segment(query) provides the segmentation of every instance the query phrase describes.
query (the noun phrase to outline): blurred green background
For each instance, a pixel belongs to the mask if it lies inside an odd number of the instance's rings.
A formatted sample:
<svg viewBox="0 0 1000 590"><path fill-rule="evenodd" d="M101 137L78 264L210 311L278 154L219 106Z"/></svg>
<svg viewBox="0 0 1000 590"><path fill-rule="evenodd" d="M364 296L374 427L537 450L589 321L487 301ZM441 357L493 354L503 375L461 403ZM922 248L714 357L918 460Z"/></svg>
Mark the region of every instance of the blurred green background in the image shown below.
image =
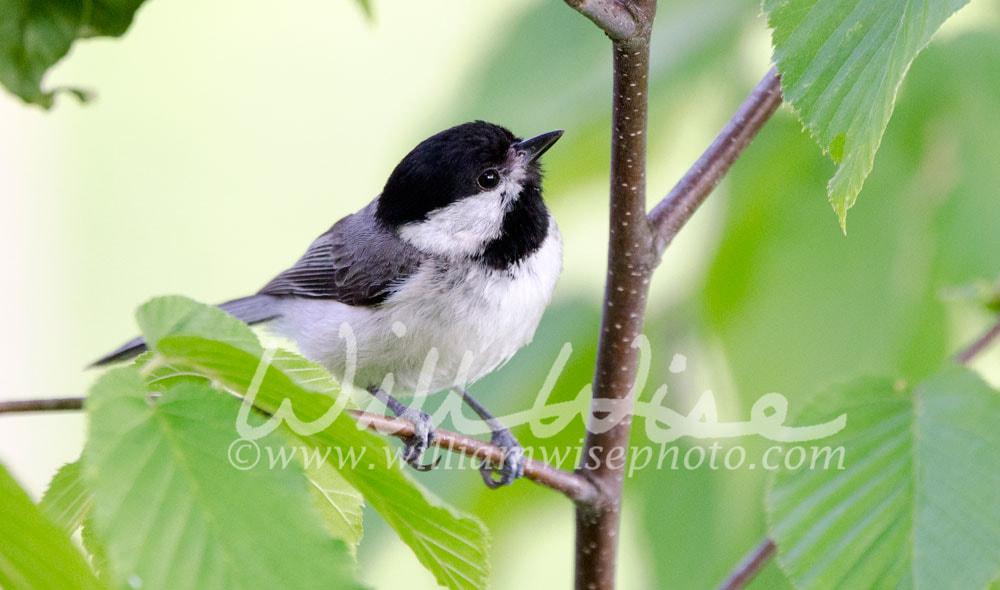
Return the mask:
<svg viewBox="0 0 1000 590"><path fill-rule="evenodd" d="M610 47L593 25L557 0L376 2L373 23L349 0L302 0L295 3L150 0L124 39L82 41L50 76L48 84L93 87L98 99L83 106L64 96L49 114L0 95L0 170L4 372L0 399L81 395L95 376L81 367L135 333L131 310L154 295L179 293L212 303L251 292L298 257L314 236L376 195L393 165L419 140L447 126L479 117L505 125L524 137L562 127L568 134L546 158L546 196L565 236L565 268L554 302L529 350L472 389L500 415L528 408L564 342L574 349L552 399L571 399L591 378L606 254ZM827 383L872 373L915 379L936 369L991 321L975 303L945 296L952 287L1000 277L1000 171L1000 1L976 0L949 23L913 65L869 179L842 237L824 193L833 168L784 107L665 256L652 287L647 334L652 342L653 366L646 398L663 382L670 387L665 404L684 413L703 390L714 390L722 420L743 420L760 394L778 390L796 406ZM649 195L652 203L683 173L769 66L769 38L757 2L742 0L660 1L653 47L649 142ZM764 534L761 499L764 471L690 471L644 469L627 481L620 572L623 587L711 588ZM491 493L472 472L437 472L419 477L448 501L481 516L493 530L495 588L568 587L572 578L572 511L568 501L527 483ZM0 458L36 497L58 466L77 457L85 434L79 414L0 419ZM372 512L360 554L363 579L376 587L434 587L433 579ZM515 431L525 445L553 447L579 444L580 421L556 439L535 440L526 427ZM1000 354L996 350L976 361L988 378L1000 383ZM773 564L753 587L787 588ZM676 353L687 357L687 370L677 375L666 370ZM764 442L737 440L752 450Z"/></svg>

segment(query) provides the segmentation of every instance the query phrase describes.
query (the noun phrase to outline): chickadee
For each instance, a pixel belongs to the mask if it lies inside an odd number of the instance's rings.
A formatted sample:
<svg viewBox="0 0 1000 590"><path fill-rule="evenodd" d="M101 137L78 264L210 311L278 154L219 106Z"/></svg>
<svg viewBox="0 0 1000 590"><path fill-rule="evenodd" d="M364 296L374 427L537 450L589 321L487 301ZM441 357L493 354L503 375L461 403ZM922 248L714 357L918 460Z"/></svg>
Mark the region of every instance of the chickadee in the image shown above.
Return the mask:
<svg viewBox="0 0 1000 590"><path fill-rule="evenodd" d="M475 381L503 364L532 339L561 271L562 239L554 219L542 200L540 158L564 133L559 129L523 141L504 127L481 121L454 126L421 142L395 167L379 196L361 210L342 219L316 239L295 265L275 277L255 295L223 303L218 307L249 324L267 323L273 330L295 341L303 354L342 379L355 358L353 383L371 391L399 417L413 421L418 434L407 443L405 458L414 467L427 469L418 462L434 431L426 414L403 405L385 392L395 385L410 393L430 393L454 387L492 428L492 441L505 449L507 458L494 477L490 467L480 468L489 487L508 484L523 473L523 451L507 430L459 386ZM135 339L94 363L101 365L135 356L146 349L142 339Z"/></svg>

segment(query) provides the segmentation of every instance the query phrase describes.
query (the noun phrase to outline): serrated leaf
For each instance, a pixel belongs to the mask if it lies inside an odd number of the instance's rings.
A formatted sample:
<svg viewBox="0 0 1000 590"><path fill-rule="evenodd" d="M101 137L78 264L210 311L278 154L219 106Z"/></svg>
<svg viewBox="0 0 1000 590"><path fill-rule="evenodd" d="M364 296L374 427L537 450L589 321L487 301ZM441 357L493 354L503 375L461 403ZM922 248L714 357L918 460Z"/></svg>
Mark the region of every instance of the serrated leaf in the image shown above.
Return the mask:
<svg viewBox="0 0 1000 590"><path fill-rule="evenodd" d="M273 364L261 375L253 400L253 405L274 415L284 406L293 411L295 420L306 427L288 429L303 442L321 451L332 448L331 459L346 459L345 467L339 471L353 487L357 489L414 552L422 564L431 571L442 585L459 589L483 587L488 579L487 551L489 538L483 525L473 517L459 513L442 503L402 471L388 442L363 430L344 411L335 409L337 399L310 390L281 371ZM250 389L261 359L221 342L186 336L168 336L158 342L156 352L171 366L185 373L199 373L232 391L244 394ZM275 356L279 364L285 359L296 355L279 350ZM324 423L324 416L333 420L321 430L315 430L314 422Z"/></svg>
<svg viewBox="0 0 1000 590"><path fill-rule="evenodd" d="M478 520L448 507L404 473L388 441L361 429L342 409L350 407L347 399L333 397L339 390L329 373L295 354L281 350L253 354L248 350L206 337L214 333L231 334L230 327L215 325L237 321L228 316L204 314L205 321L198 324L174 321L171 316L194 317L204 305L180 298L172 298L162 306L158 298L140 308L138 315L144 325L153 327L159 337L151 340L155 363L167 366L183 375L200 375L239 395L246 395L254 383L253 405L273 415L286 406L293 413L286 416L300 425L288 430L302 442L321 452L331 449L329 459L351 486L357 490L397 533L441 584L455 589L480 588L488 583L488 532ZM273 355L265 370L259 371L264 353ZM330 419L320 431L316 423L325 416ZM169 381L169 373L161 372L157 377ZM339 403L341 411L330 412Z"/></svg>
<svg viewBox="0 0 1000 590"><path fill-rule="evenodd" d="M159 339L166 335L177 334L195 335L231 344L237 348L256 354L262 352L259 340L249 326L216 307L197 303L187 297L179 296L165 296L156 298L139 307L136 313L136 319L148 348L154 348Z"/></svg>
<svg viewBox="0 0 1000 590"><path fill-rule="evenodd" d="M307 464L306 473L312 485L310 490L322 516L327 531L336 538L344 540L353 557L356 557L357 548L363 536L363 513L364 497L348 483L346 479L327 462ZM321 457L317 449L313 449L312 457Z"/></svg>
<svg viewBox="0 0 1000 590"><path fill-rule="evenodd" d="M763 7L773 32L774 58L781 76L785 100L793 106L812 135L840 166L828 185L829 199L840 220L842 228L846 228L846 212L854 204L865 179L871 170L876 152L892 112L899 87L912 61L948 17L966 4L969 0L849 0L764 0Z"/></svg>
<svg viewBox="0 0 1000 590"><path fill-rule="evenodd" d="M0 587L9 590L33 590L96 589L103 588L92 572L81 554L71 543L68 534L46 518L4 468L0 465L0 540Z"/></svg>
<svg viewBox="0 0 1000 590"><path fill-rule="evenodd" d="M286 449L290 449L296 461L301 464L310 482L310 493L322 517L325 528L333 537L343 540L347 545L350 553L356 560L357 548L363 536L363 515L364 497L348 483L331 464L330 450L301 446L302 442L286 430L280 430L287 442Z"/></svg>
<svg viewBox="0 0 1000 590"><path fill-rule="evenodd" d="M42 2L31 0L6 0L0 4L0 82L10 91L26 102L48 108L52 106L54 93L58 90L66 90L83 99L88 93L74 89L43 90L41 84L45 72L66 55L73 43L80 38L100 36L120 36L126 31L143 0L53 0Z"/></svg>
<svg viewBox="0 0 1000 590"><path fill-rule="evenodd" d="M79 529L84 550L90 558L91 567L101 582L109 586L114 582L102 543L93 530L92 508L93 504L93 497L83 480L81 459L60 467L39 503L39 508L48 519L71 535Z"/></svg>
<svg viewBox="0 0 1000 590"><path fill-rule="evenodd" d="M60 468L54 476L39 504L39 508L48 519L62 528L69 534L74 533L83 523L89 514L92 504L92 496L82 480L80 460L67 464Z"/></svg>
<svg viewBox="0 0 1000 590"><path fill-rule="evenodd" d="M845 450L843 469L804 468L778 471L768 494L768 514L773 538L778 543L778 562L800 588L983 588L1000 574L1000 438L995 427L1000 419L1000 395L969 370L955 370L933 377L912 390L887 379L863 379L826 391L799 418L807 421L847 413L847 427L839 434L815 443Z"/></svg>
<svg viewBox="0 0 1000 590"><path fill-rule="evenodd" d="M146 589L199 588L219 589L356 587L346 545L326 534L309 494L307 479L294 463L276 469L264 461L238 467L232 462L231 445L238 438L234 426L241 403L203 384L184 381L166 389L153 402L137 367L124 367L107 372L91 390L87 405L90 435L83 457L84 475L94 495L94 523L116 573L129 585ZM284 443L278 436L263 437L258 444L279 448Z"/></svg>
<svg viewBox="0 0 1000 590"><path fill-rule="evenodd" d="M92 569L96 572L98 579L107 585L112 585L114 578L113 571L107 557L103 541L99 538L94 530L93 517L88 517L83 523L81 529L81 539L83 547L90 559Z"/></svg>

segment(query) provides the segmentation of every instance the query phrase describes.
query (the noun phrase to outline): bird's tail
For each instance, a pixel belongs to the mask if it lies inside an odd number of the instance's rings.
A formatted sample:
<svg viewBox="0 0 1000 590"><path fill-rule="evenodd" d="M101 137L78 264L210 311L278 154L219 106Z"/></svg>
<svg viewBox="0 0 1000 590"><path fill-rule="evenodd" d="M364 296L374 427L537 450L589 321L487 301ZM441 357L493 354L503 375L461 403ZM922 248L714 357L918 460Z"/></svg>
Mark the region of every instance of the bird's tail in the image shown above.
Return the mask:
<svg viewBox="0 0 1000 590"><path fill-rule="evenodd" d="M278 297L258 294L226 302L217 306L222 310L251 325L265 322L277 318L279 314ZM93 362L89 367L98 367L129 359L137 356L148 350L142 337L137 337L110 353Z"/></svg>

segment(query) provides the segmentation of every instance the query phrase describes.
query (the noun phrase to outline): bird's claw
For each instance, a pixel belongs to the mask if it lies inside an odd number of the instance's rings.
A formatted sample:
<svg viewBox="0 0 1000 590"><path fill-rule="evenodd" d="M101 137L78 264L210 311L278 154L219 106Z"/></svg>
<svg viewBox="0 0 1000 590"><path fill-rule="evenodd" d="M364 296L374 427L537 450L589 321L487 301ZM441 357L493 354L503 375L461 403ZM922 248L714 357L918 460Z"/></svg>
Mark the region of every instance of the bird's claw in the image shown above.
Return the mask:
<svg viewBox="0 0 1000 590"><path fill-rule="evenodd" d="M424 464L420 462L433 439L434 427L430 415L418 409L407 407L396 417L413 423L414 434L404 441L404 446L402 458L409 465L419 471L429 471L436 467L440 461L440 457L431 463Z"/></svg>
<svg viewBox="0 0 1000 590"><path fill-rule="evenodd" d="M488 461L481 464L479 468L481 476L486 486L491 489L495 489L512 484L516 480L523 476L526 463L526 458L524 449L508 429L493 431L490 442L503 450L503 456L500 466L494 466ZM494 477L496 474L499 478Z"/></svg>

